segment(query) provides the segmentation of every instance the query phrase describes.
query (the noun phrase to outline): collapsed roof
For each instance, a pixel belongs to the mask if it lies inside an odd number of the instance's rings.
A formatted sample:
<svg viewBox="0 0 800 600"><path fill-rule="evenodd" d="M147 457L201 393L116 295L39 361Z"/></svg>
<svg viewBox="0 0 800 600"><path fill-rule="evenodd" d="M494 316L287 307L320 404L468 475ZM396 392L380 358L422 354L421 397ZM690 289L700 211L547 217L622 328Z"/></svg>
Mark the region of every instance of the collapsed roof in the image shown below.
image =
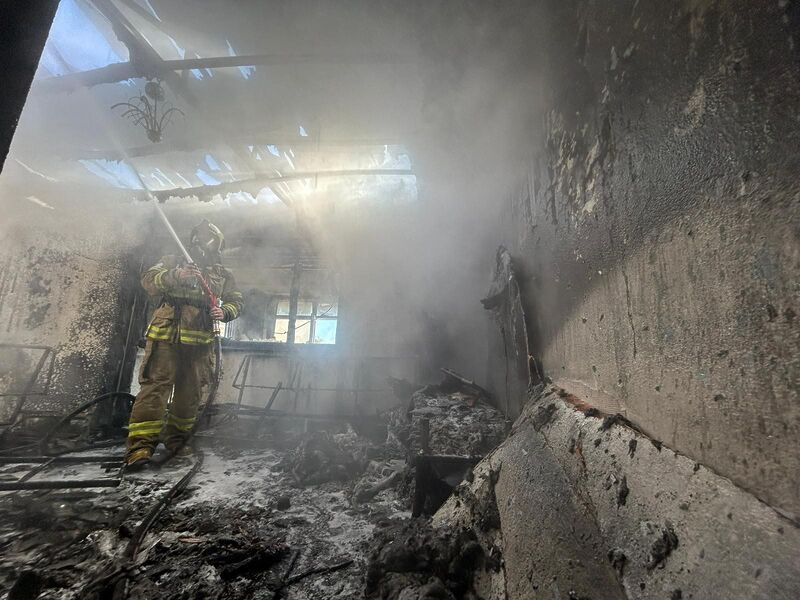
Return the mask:
<svg viewBox="0 0 800 600"><path fill-rule="evenodd" d="M144 184L161 198L184 197L253 204L328 202L336 204L405 203L416 199L416 177L407 144L413 139L421 104L415 56L401 15L344 5L330 11L318 3L302 2L267 9L258 1L239 2L235 11L214 3L181 0L159 4L146 0L62 0L56 15L14 145L9 178L139 191L142 186L132 169L140 173ZM161 141L152 143L143 128L112 106L127 102L137 105L149 80L158 81L164 91L158 110L177 109L164 120Z"/></svg>

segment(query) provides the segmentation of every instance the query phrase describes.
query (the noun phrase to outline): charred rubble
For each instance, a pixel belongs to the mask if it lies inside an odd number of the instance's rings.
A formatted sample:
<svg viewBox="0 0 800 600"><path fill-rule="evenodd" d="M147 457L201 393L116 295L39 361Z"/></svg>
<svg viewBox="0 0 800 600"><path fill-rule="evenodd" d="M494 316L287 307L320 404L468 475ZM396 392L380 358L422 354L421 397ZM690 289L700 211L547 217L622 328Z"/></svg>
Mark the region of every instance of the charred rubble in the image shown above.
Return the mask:
<svg viewBox="0 0 800 600"><path fill-rule="evenodd" d="M480 597L475 593L473 582L474 575L486 562L487 558L474 533L470 529L440 530L433 528L427 520L413 519L409 521L380 523L375 536L367 570L365 584L365 598L385 600L399 598L411 598L453 600L459 598L474 600Z"/></svg>
<svg viewBox="0 0 800 600"><path fill-rule="evenodd" d="M424 387L413 394L404 425L407 429L407 441L405 448L413 472L412 511L413 516L433 514L461 481L470 474L472 467L484 456L500 443L506 435L508 424L503 414L490 404L488 393L472 384L448 372L441 384Z"/></svg>
<svg viewBox="0 0 800 600"><path fill-rule="evenodd" d="M400 406L386 415L381 441L357 433L358 428L335 420L306 433L290 427L253 436L250 419L220 424L198 434L195 444L205 462L184 490L171 501L142 540L132 564L124 564L125 552L147 511L190 467L191 459L168 463L157 471L125 476L118 488L22 491L4 494L2 501L0 578L9 598L106 598L123 584L130 598L360 598L396 598L415 590L421 597L472 598L471 571L494 558L485 556L472 529L444 532L432 529L428 518L465 477L470 478L472 466L503 439L508 425L483 389L456 374L448 373L440 384L418 387ZM81 480L116 467L116 448L91 452L107 456L106 463L72 461L50 476ZM0 480L15 481L29 466L6 463L0 471Z"/></svg>
<svg viewBox="0 0 800 600"><path fill-rule="evenodd" d="M1 3L0 136L0 600L258 599L311 600L511 600L800 599L800 378L800 177L800 2L520 0L419 2L211 0L31 0ZM193 455L174 456L188 436Z"/></svg>

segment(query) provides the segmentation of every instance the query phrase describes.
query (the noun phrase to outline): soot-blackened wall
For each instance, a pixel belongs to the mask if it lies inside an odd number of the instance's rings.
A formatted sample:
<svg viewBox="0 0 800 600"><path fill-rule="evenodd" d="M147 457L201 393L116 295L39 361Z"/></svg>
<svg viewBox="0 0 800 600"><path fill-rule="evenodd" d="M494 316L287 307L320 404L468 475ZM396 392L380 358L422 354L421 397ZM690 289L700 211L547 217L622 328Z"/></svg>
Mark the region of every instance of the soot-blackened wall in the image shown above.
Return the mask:
<svg viewBox="0 0 800 600"><path fill-rule="evenodd" d="M4 185L0 191L0 200L16 207L12 218L3 223L0 240L0 343L51 347L54 355L51 377L49 366L43 370L24 407L25 412L46 410L61 413L101 393L116 389L121 368L124 375L119 382L124 390L129 380L140 316L133 305L139 289L138 278L141 239L146 212L133 205L116 205L110 200L96 200L89 194L78 202L73 199L53 199L47 207L23 200L28 191ZM35 368L42 351L3 347L0 351L0 393L23 391ZM0 405L0 413L8 419L17 397L6 397ZM128 340L128 323L132 316L135 322Z"/></svg>
<svg viewBox="0 0 800 600"><path fill-rule="evenodd" d="M721 1L629 2L576 2L560 40L556 34L547 52L556 87L542 121L527 179L515 199L520 255L528 275L526 290L537 350L550 377L610 411L621 411L651 435L731 479L775 507L800 515L800 461L795 445L800 433L798 295L800 276L800 184L796 175L800 172L800 45L797 1L758 2L744 10L738 3Z"/></svg>

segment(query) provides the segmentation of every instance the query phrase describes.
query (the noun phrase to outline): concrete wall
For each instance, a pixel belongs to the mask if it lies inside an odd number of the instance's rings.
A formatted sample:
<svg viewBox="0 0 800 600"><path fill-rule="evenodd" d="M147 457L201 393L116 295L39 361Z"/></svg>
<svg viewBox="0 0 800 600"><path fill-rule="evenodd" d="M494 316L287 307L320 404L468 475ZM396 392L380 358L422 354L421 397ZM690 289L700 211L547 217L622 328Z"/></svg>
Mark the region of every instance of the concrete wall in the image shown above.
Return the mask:
<svg viewBox="0 0 800 600"><path fill-rule="evenodd" d="M0 170L3 165L15 131L20 113L27 97L30 85L39 62L39 58L52 22L58 4L58 0L32 0L22 3L3 3L0 7L0 39L4 39L5 51L0 58L0 71L3 75L4 92L0 101Z"/></svg>
<svg viewBox="0 0 800 600"><path fill-rule="evenodd" d="M732 480L771 505L796 516L800 513L800 455L795 448L800 430L800 340L797 280L800 275L799 146L798 7L797 2L759 2L744 8L738 3L719 1L646 2L631 0L611 3L582 1L562 7L546 55L554 86L538 131L530 132L535 145L527 176L515 197L516 247L528 276L526 292L534 345L550 377L604 409L621 412L657 439Z"/></svg>
<svg viewBox="0 0 800 600"><path fill-rule="evenodd" d="M141 231L136 224L143 213L123 204L114 209L113 200L95 200L88 197L78 206L70 200L53 200L47 206L26 200L33 190L20 191L12 186L3 186L0 190L0 204L8 217L0 229L0 339L1 343L52 346L55 358L49 395L30 397L24 409L64 412L66 408L116 388L135 288L131 276L138 267L138 242ZM2 391L17 391L23 388L41 354L39 350L0 349L2 353ZM2 410L5 416L16 398L3 398ZM41 391L47 378L45 368L34 390Z"/></svg>

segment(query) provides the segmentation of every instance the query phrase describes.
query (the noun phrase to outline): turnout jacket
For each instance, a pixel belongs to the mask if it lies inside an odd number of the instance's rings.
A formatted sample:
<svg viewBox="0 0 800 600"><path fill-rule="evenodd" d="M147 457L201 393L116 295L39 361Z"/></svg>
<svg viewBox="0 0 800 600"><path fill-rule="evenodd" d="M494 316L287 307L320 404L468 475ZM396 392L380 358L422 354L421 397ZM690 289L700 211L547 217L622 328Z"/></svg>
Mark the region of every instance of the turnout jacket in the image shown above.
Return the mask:
<svg viewBox="0 0 800 600"><path fill-rule="evenodd" d="M165 342L192 345L202 345L211 343L214 337L212 320L209 313L209 302L199 282L181 282L175 271L185 263L174 255L163 256L160 261L145 272L140 282L149 295L161 298L161 303L155 311L146 333L148 339ZM219 297L224 315L222 322L229 322L239 317L244 306L242 294L238 291L232 273L220 264L200 269L211 289Z"/></svg>

